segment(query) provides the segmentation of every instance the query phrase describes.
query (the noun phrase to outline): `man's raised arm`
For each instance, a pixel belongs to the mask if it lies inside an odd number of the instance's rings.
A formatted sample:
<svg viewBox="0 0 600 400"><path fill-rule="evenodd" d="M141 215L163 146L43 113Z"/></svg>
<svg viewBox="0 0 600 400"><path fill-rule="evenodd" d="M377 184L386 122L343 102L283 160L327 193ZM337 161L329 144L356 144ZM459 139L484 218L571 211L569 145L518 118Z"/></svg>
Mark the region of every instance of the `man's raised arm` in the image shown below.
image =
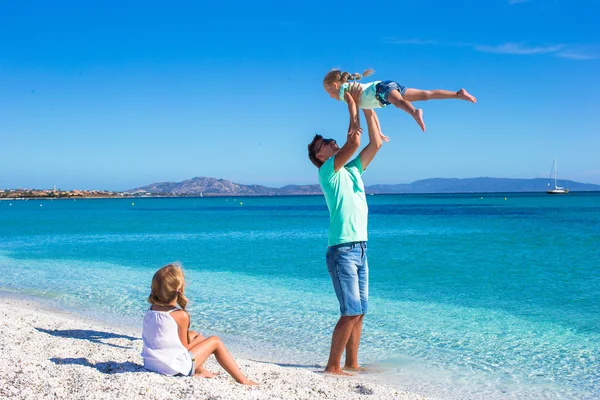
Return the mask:
<svg viewBox="0 0 600 400"><path fill-rule="evenodd" d="M362 133L362 128L360 128L360 117L355 118L350 114L350 125L346 143L341 148L334 158L334 168L335 172L339 171L350 159L359 148L360 146L360 136ZM359 84L351 84L347 93L355 100L355 105L359 105L360 98L362 90Z"/></svg>
<svg viewBox="0 0 600 400"><path fill-rule="evenodd" d="M360 156L361 163L364 171L382 146L382 137L381 133L375 112L371 109L363 109L363 110L368 127L369 140L369 144L361 151Z"/></svg>

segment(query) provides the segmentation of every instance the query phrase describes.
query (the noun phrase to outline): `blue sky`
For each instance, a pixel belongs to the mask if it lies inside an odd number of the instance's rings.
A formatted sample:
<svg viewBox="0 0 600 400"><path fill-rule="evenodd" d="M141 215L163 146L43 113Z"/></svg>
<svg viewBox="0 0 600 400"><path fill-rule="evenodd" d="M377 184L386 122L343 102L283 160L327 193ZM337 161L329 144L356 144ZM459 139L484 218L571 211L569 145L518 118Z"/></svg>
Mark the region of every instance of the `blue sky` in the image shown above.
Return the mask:
<svg viewBox="0 0 600 400"><path fill-rule="evenodd" d="M325 73L336 66L356 73L370 66L376 70L373 80L395 80L408 87L457 90L464 86L479 99L477 105L452 100L415 103L424 110L428 131L422 134L409 116L391 106L378 112L384 133L391 137L363 178L366 184L401 183L432 177L471 177L484 176L521 178L548 177L554 156L558 157L560 178L600 184L600 79L600 31L597 27L600 1L487 0L482 1L260 2L218 2L208 5L191 2L0 1L0 188L49 187L123 190L159 181L179 181L198 176L222 178L240 183L273 186L317 183L316 170L306 157L306 146L315 132L344 141L348 122L346 106L329 98L320 84Z"/></svg>

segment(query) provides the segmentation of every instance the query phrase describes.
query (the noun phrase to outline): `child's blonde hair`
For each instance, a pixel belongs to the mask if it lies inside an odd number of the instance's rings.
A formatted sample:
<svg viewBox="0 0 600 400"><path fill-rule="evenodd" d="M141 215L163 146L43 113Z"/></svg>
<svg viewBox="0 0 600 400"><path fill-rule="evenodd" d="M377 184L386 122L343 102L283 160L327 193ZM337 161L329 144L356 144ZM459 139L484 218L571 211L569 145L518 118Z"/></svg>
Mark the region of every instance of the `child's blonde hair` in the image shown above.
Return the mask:
<svg viewBox="0 0 600 400"><path fill-rule="evenodd" d="M160 269L154 274L151 287L151 293L148 299L149 303L161 306L167 306L176 299L179 306L185 310L188 300L183 293L183 289L185 280L182 268L178 263L170 263Z"/></svg>
<svg viewBox="0 0 600 400"><path fill-rule="evenodd" d="M333 69L326 74L323 81L323 85L330 85L336 83L342 84L351 81L359 80L363 77L372 75L375 71L372 69L366 69L362 74L358 73L351 74L348 72L344 72L338 69Z"/></svg>

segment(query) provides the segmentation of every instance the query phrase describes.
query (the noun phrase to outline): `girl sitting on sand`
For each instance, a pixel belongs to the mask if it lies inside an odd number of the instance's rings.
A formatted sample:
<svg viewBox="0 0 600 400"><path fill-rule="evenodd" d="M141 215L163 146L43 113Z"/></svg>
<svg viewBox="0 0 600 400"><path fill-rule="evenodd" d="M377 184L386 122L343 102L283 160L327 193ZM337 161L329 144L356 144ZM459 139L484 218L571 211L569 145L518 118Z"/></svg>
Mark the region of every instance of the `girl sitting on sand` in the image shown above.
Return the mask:
<svg viewBox="0 0 600 400"><path fill-rule="evenodd" d="M190 330L190 317L185 309L188 301L184 294L184 275L180 266L176 264L169 264L158 270L154 275L152 280L151 293L147 301L152 305L145 315L143 322L143 345L142 356L144 360L144 367L149 370L167 375L175 375L179 374L211 378L216 375L205 370L202 365L210 355L214 354L219 364L239 383L252 386L257 384L246 378L241 371L219 337L213 336L206 338L194 331Z"/></svg>
<svg viewBox="0 0 600 400"><path fill-rule="evenodd" d="M424 90L407 88L394 81L376 81L360 84L362 92L358 106L348 92L349 81L358 81L364 76L372 75L375 71L369 68L361 74L357 73L352 74L335 69L328 72L323 81L326 92L333 98L347 103L352 122L350 132L358 130L359 124L358 108L367 109L380 108L392 104L410 114L425 132L425 127L422 110L413 108L412 101L423 101L433 99L458 99L465 100L475 103L477 99L464 89L455 92L444 90ZM382 134L383 139L386 143L390 139Z"/></svg>

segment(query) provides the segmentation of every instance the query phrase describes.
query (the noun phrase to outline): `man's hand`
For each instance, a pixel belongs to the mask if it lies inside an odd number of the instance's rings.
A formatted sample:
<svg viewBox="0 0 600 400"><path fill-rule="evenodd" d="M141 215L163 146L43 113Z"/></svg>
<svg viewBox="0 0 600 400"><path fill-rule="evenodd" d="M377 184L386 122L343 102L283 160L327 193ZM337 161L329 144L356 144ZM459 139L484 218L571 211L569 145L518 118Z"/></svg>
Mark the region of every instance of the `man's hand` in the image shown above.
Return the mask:
<svg viewBox="0 0 600 400"><path fill-rule="evenodd" d="M348 88L348 92L352 97L354 101L357 106L360 106L360 98L362 94L363 91L361 86L359 83L353 82L355 83L350 84Z"/></svg>

